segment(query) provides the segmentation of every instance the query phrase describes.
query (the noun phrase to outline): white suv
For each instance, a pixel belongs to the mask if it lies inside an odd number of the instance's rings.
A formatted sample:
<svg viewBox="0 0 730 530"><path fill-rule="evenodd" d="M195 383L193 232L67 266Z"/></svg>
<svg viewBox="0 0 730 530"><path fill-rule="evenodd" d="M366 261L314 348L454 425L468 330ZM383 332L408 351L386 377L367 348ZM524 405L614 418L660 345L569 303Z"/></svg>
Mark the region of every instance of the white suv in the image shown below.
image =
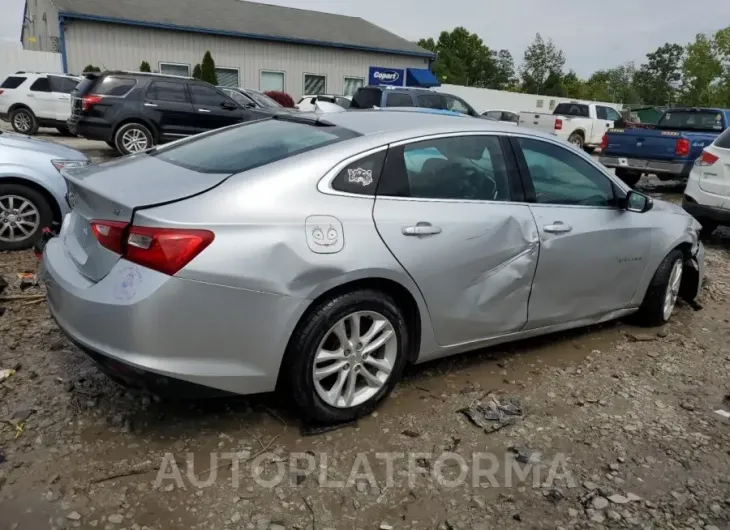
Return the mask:
<svg viewBox="0 0 730 530"><path fill-rule="evenodd" d="M15 131L22 134L31 135L36 133L39 127L50 127L57 128L63 135L68 133L66 122L70 115L70 94L81 79L77 77L60 74L32 73L19 72L7 77L0 86L0 119L10 122Z"/></svg>

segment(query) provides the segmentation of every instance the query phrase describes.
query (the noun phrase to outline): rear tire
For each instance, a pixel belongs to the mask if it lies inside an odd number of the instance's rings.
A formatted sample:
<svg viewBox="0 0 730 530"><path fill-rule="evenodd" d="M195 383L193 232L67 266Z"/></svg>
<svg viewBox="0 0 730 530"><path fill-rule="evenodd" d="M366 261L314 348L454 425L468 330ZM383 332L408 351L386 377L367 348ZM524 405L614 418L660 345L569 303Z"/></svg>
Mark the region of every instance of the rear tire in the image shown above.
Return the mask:
<svg viewBox="0 0 730 530"><path fill-rule="evenodd" d="M615 170L616 176L620 178L624 183L633 188L640 180L643 175L639 172L633 171L631 170L619 168Z"/></svg>
<svg viewBox="0 0 730 530"><path fill-rule="evenodd" d="M649 327L661 326L667 322L673 312L680 291L684 259L682 251L675 249L666 256L657 269L650 283L641 306L635 317L638 324Z"/></svg>
<svg viewBox="0 0 730 530"><path fill-rule="evenodd" d="M33 247L42 236L43 228L48 227L52 224L53 216L51 208L44 196L36 190L21 184L0 184L0 251L13 251Z"/></svg>
<svg viewBox="0 0 730 530"><path fill-rule="evenodd" d="M572 134L568 137L568 142L573 145L578 149L583 149L584 147L584 139L582 135L576 132Z"/></svg>
<svg viewBox="0 0 730 530"><path fill-rule="evenodd" d="M154 139L149 129L144 125L134 122L124 124L118 128L114 136L114 144L116 149L123 155L134 154L139 153L154 146Z"/></svg>
<svg viewBox="0 0 730 530"><path fill-rule="evenodd" d="M596 148L597 147L589 146L584 146L584 151L589 154L593 154L595 152Z"/></svg>
<svg viewBox="0 0 730 530"><path fill-rule="evenodd" d="M390 393L401 377L406 361L409 346L407 324L401 310L390 296L382 292L364 289L335 296L321 303L299 323L289 342L284 366L294 402L306 418L328 424L350 421L368 414ZM326 375L315 380L315 365L319 372L330 370ZM353 391L349 400L347 390L352 378ZM343 352L333 359L329 359L328 352ZM368 332L374 329L377 321L378 331L368 339ZM349 342L344 342L339 338L344 335ZM357 328L353 324L353 318L357 318ZM382 339L386 339L380 346L376 344ZM368 352L368 345L375 349Z"/></svg>
<svg viewBox="0 0 730 530"><path fill-rule="evenodd" d="M10 114L10 121L14 130L19 134L28 135L33 135L37 133L39 127L37 119L34 113L28 108L23 107L13 110Z"/></svg>

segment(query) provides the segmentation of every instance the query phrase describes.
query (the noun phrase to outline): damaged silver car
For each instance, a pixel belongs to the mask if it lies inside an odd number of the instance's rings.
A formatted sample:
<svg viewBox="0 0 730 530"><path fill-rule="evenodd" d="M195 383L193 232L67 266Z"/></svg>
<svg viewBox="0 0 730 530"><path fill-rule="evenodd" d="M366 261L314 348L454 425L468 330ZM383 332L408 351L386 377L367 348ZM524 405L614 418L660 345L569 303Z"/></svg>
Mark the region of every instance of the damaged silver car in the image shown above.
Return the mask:
<svg viewBox="0 0 730 530"><path fill-rule="evenodd" d="M172 380L239 394L266 392L285 384L305 416L326 422L345 421L367 413L394 388L407 363L418 363L491 345L628 316L653 327L669 320L679 295L691 301L697 296L704 270L698 223L677 206L634 192L589 157L553 137L492 122L426 113L377 110L319 115L287 115L223 129L98 166L64 171L73 210L45 249L44 264L49 306L60 327L110 374L127 383Z"/></svg>

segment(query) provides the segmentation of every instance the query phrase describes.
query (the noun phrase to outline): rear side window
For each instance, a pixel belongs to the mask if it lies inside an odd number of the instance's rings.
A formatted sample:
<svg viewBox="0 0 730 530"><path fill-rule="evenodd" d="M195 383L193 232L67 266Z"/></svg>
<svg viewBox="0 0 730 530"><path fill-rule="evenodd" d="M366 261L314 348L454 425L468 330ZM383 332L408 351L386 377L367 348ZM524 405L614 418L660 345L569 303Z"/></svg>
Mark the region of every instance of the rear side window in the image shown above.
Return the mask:
<svg viewBox="0 0 730 530"><path fill-rule="evenodd" d="M413 107L414 105L411 97L409 94L394 92L388 92L386 98L386 107Z"/></svg>
<svg viewBox="0 0 730 530"><path fill-rule="evenodd" d="M48 78L50 82L51 89L53 92L69 94L73 91L78 83L78 80L70 78L58 76L49 76Z"/></svg>
<svg viewBox="0 0 730 530"><path fill-rule="evenodd" d="M356 93L353 98L351 105L351 108L362 109L370 109L376 106L381 106L381 90L376 88L361 88Z"/></svg>
<svg viewBox="0 0 730 530"><path fill-rule="evenodd" d="M30 90L34 92L51 92L51 88L49 80L47 77L43 77L36 79L30 87Z"/></svg>
<svg viewBox="0 0 730 530"><path fill-rule="evenodd" d="M130 92L137 82L134 78L111 76L107 76L97 81L93 87L92 93L96 95L111 96L124 96ZM77 89L81 91L82 82Z"/></svg>
<svg viewBox="0 0 730 530"><path fill-rule="evenodd" d="M146 98L151 100L162 101L167 101L185 103L189 103L190 101L184 86L182 83L178 83L161 81L156 81L151 83L146 93Z"/></svg>
<svg viewBox="0 0 730 530"><path fill-rule="evenodd" d="M554 114L559 115L582 117L590 117L590 114L588 105L575 104L571 103L561 103L555 108Z"/></svg>
<svg viewBox="0 0 730 530"><path fill-rule="evenodd" d="M730 128L728 128L715 140L714 145L719 148L730 149Z"/></svg>
<svg viewBox="0 0 730 530"><path fill-rule="evenodd" d="M310 150L360 136L351 130L330 126L318 126L281 119L269 119L252 122L235 127L224 129L160 149L154 155L165 161L202 173L234 174L300 154Z"/></svg>
<svg viewBox="0 0 730 530"><path fill-rule="evenodd" d="M344 192L362 195L375 195L375 191L380 177L385 159L386 151L382 151L362 158L350 164L339 173L332 182L333 189Z"/></svg>
<svg viewBox="0 0 730 530"><path fill-rule="evenodd" d="M20 86L27 78L19 76L8 76L3 82L0 88L7 89L14 89Z"/></svg>
<svg viewBox="0 0 730 530"><path fill-rule="evenodd" d="M705 111L679 110L677 111L668 111L663 114L658 123L657 128L667 130L716 131L721 131L723 128L723 117L722 113L715 111Z"/></svg>

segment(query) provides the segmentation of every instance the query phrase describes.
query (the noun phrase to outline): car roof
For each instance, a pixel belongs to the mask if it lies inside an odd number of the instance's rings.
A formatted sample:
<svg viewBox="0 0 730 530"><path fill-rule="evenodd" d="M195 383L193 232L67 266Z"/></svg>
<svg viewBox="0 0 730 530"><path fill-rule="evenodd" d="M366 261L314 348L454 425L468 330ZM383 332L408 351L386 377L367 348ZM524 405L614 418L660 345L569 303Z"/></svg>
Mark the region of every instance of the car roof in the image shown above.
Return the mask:
<svg viewBox="0 0 730 530"><path fill-rule="evenodd" d="M422 132L429 134L468 131L499 132L514 133L514 126L501 125L499 122L464 116L458 117L451 114L435 113L418 109L378 109L354 110L338 113L328 114L322 117L323 121L352 130L363 135L371 135L389 132L399 132L404 139L417 136ZM548 136L526 129L525 133L536 136Z"/></svg>

